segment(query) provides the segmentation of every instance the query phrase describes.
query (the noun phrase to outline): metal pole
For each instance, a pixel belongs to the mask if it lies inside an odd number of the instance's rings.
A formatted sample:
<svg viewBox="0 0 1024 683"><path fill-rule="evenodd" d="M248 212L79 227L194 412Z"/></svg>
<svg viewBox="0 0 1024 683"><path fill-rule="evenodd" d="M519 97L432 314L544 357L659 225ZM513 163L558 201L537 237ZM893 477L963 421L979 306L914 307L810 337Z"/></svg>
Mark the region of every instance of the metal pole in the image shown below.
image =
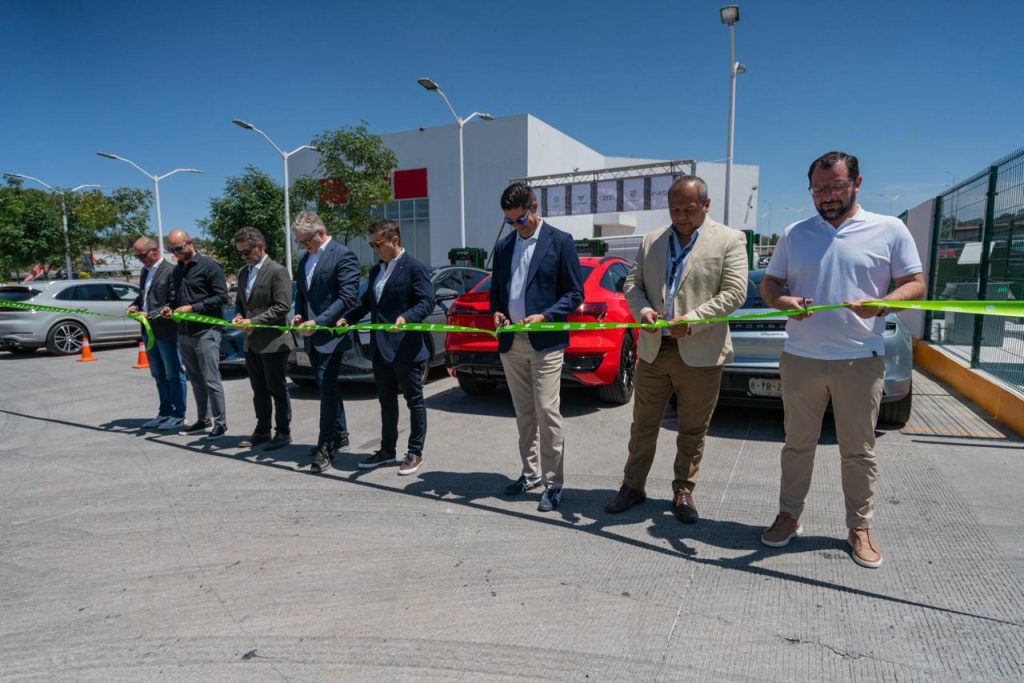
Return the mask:
<svg viewBox="0 0 1024 683"><path fill-rule="evenodd" d="M463 132L464 122L457 117L459 137L459 182L460 204L460 237L461 247L466 248L465 208L464 177L463 136Z"/></svg>
<svg viewBox="0 0 1024 683"><path fill-rule="evenodd" d="M723 222L729 226L733 157L734 120L735 108L736 80L736 67L734 43L734 25L730 24L729 28L730 40L730 97L729 102L727 148L725 190Z"/></svg>
<svg viewBox="0 0 1024 683"><path fill-rule="evenodd" d="M65 200L62 193L61 198L63 232L65 247L66 268L65 269L65 279L70 280L71 276L72 263L70 250L67 214Z"/></svg>
<svg viewBox="0 0 1024 683"><path fill-rule="evenodd" d="M984 224L982 226L982 248L979 267L979 281L977 300L984 300L988 298L988 286L990 278L990 252L994 222L994 206L997 193L998 167L993 165L988 171L988 183ZM981 364L981 346L984 340L985 315L974 315L974 321L971 355L971 368L979 368ZM996 324L1004 325L1003 320L993 320Z"/></svg>
<svg viewBox="0 0 1024 683"><path fill-rule="evenodd" d="M290 280L293 276L292 257L290 223L290 205L289 184L288 155L282 153L284 170L285 212L284 238L285 244L285 259Z"/></svg>
<svg viewBox="0 0 1024 683"><path fill-rule="evenodd" d="M164 258L164 247L160 198L159 187L159 178L156 176L152 176L154 183L157 220L158 230L158 247L161 260Z"/></svg>

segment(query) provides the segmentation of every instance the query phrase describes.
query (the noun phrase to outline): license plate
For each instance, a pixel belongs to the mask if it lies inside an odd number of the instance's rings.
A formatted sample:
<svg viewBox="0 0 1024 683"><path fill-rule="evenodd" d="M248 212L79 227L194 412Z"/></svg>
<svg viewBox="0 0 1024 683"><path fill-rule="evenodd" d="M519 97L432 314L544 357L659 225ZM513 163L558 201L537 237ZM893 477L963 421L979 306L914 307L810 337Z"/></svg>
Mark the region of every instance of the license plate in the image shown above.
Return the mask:
<svg viewBox="0 0 1024 683"><path fill-rule="evenodd" d="M748 389L751 395L766 397L782 397L782 380L773 378L749 378Z"/></svg>
<svg viewBox="0 0 1024 683"><path fill-rule="evenodd" d="M298 366L303 367L310 368L311 364L309 356L307 352L303 351L297 351L295 361Z"/></svg>

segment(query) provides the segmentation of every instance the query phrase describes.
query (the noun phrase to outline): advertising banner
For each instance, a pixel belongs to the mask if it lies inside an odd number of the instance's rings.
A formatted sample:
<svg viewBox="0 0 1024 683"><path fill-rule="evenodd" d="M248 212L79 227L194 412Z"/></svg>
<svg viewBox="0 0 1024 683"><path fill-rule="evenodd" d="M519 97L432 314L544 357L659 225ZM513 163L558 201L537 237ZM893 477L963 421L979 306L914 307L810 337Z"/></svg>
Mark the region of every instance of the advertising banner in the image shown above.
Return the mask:
<svg viewBox="0 0 1024 683"><path fill-rule="evenodd" d="M571 211L572 215L585 215L591 213L592 183L586 183L584 184L575 184L571 186Z"/></svg>
<svg viewBox="0 0 1024 683"><path fill-rule="evenodd" d="M566 186L554 186L546 188L547 208L547 216L561 216L566 214Z"/></svg>
<svg viewBox="0 0 1024 683"><path fill-rule="evenodd" d="M631 211L644 210L644 178L631 178L623 180L623 211Z"/></svg>
<svg viewBox="0 0 1024 683"><path fill-rule="evenodd" d="M663 176L655 176L651 178L651 188L650 209L668 209L668 191L673 181L672 175L665 175Z"/></svg>
<svg viewBox="0 0 1024 683"><path fill-rule="evenodd" d="M617 211L617 201L618 197L617 190L617 181L602 181L597 183L597 213L608 213Z"/></svg>

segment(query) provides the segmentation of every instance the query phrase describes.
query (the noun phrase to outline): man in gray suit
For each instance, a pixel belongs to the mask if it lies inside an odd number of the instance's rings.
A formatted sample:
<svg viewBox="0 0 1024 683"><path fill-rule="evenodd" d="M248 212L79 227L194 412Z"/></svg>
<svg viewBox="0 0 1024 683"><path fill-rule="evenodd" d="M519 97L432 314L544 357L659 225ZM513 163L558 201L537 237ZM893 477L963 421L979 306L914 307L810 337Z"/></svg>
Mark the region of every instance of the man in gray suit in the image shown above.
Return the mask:
<svg viewBox="0 0 1024 683"><path fill-rule="evenodd" d="M294 344L291 332L260 328L244 328L253 324L285 326L291 303L291 282L286 268L269 258L266 252L266 242L262 233L253 227L244 227L234 235L235 247L247 265L238 272L234 323L243 327L245 333L244 347L246 367L253 392L253 401L257 419L257 424L250 438L240 443L241 447L250 447L266 442L265 451L275 450L291 443L290 431L291 411L286 382L287 359ZM272 409L275 417L275 431L272 438L270 432Z"/></svg>

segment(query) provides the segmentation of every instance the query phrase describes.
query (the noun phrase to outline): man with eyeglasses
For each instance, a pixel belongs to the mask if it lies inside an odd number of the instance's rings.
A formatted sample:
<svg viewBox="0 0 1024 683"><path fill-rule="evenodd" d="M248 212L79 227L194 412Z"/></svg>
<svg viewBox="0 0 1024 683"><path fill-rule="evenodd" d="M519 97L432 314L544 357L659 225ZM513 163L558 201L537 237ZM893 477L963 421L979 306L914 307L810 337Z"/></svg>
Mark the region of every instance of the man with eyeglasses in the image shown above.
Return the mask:
<svg viewBox="0 0 1024 683"><path fill-rule="evenodd" d="M244 333L245 364L253 393L253 401L257 422L252 435L238 445L244 448L266 443L263 450L271 452L291 443L290 428L291 410L287 384L287 365L289 353L295 346L291 332L265 328L246 328L247 325L263 325L284 326L288 324L288 314L292 300L291 281L287 269L267 256L265 236L254 227L244 227L234 235L235 248L247 265L238 272L234 322L241 327ZM272 417L274 417L274 436L270 434Z"/></svg>
<svg viewBox="0 0 1024 683"><path fill-rule="evenodd" d="M635 319L651 325L661 318L677 324L663 329L643 330L639 338L633 416L621 490L604 506L608 514L619 514L646 500L645 483L653 463L664 410L674 392L677 398L677 428L672 511L682 523L695 524L700 518L694 498L708 428L719 394L723 365L734 357L728 323L699 323L703 319L726 316L741 306L746 297L748 276L745 235L708 217L711 203L706 182L697 176L683 176L674 181L667 193L671 225L646 233L624 287L626 301Z"/></svg>
<svg viewBox="0 0 1024 683"><path fill-rule="evenodd" d="M192 435L209 431L205 438L215 439L226 434L226 405L219 365L220 355L221 326L183 321L177 324L178 343L197 407L197 420L178 433ZM198 252L188 233L180 229L174 229L167 236L167 246L177 261L172 273L170 297L160 314L169 319L173 312L194 313L222 319L224 306L228 300L226 280L222 267L214 260Z"/></svg>
<svg viewBox="0 0 1024 683"><path fill-rule="evenodd" d="M398 463L396 454L398 433L398 394L403 393L410 414L410 431L406 455L399 464L398 475L413 475L421 465L427 427L427 417L422 384L429 355L423 332L387 332L378 330L371 333L370 342L373 370L382 416L380 449L358 464L363 470ZM357 323L369 312L373 323L390 323L398 325L408 322L423 322L434 309L434 293L427 267L407 253L402 246L399 226L393 221L384 219L374 222L369 229L369 243L380 260L369 272L368 285L359 304L347 311L336 323L341 326Z"/></svg>
<svg viewBox="0 0 1024 683"><path fill-rule="evenodd" d="M865 300L915 300L926 293L921 261L909 229L897 218L865 211L856 200L862 182L857 156L833 150L813 161L808 171L810 189L818 215L788 226L777 244L761 285L761 294L767 305L782 310L802 309L816 302L823 304L846 303L846 309L799 314L789 318L784 351L780 359L786 436L781 456L780 510L773 524L760 535L763 545L782 548L804 531L800 519L811 480L815 453L825 409L831 400L841 461L842 482L852 559L862 567L877 568L883 560L871 532L877 474L874 431L883 387L885 308L861 305Z"/></svg>
<svg viewBox="0 0 1024 683"><path fill-rule="evenodd" d="M538 204L533 190L524 183L514 183L505 189L499 201L507 222L514 230L497 244L494 254L490 306L496 329L508 323L563 322L583 301L582 273L572 236L546 223L537 212ZM546 512L557 509L562 501L564 439L559 397L561 372L569 335L565 330L498 335L500 357L515 409L523 474L504 490L511 497L544 484L538 510Z"/></svg>
<svg viewBox="0 0 1024 683"><path fill-rule="evenodd" d="M146 351L151 374L156 383L159 400L158 414L153 418L142 424L142 428L175 431L184 426L186 407L186 380L179 351L176 326L173 322L161 316L161 311L169 303L173 266L162 259L156 241L149 237L140 237L133 244L134 255L144 266L140 279L140 290L138 296L126 310L131 313L141 313L149 320L154 339L154 345Z"/></svg>
<svg viewBox="0 0 1024 683"><path fill-rule="evenodd" d="M322 219L315 212L303 211L295 218L292 228L296 240L307 252L300 261L296 277L295 315L291 325L307 327L317 326L332 327L343 314L354 306L357 298L360 270L358 259L352 251L328 235ZM328 331L301 330L319 390L320 414L317 444L312 450L311 471L324 472L331 469L335 451L350 445L344 406L338 387L337 378L342 356L350 341L349 335L337 336Z"/></svg>

